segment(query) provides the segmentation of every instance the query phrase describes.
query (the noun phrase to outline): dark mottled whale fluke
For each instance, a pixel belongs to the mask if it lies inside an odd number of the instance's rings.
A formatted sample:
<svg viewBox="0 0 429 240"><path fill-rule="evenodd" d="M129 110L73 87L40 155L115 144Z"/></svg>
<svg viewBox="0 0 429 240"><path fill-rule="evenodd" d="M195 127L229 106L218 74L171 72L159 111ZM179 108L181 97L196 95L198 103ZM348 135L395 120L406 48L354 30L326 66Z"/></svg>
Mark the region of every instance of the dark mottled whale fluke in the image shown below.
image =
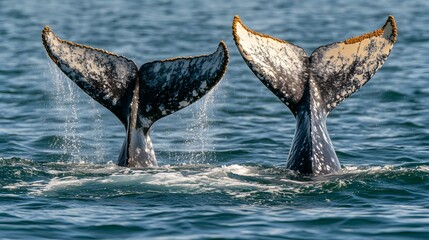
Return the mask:
<svg viewBox="0 0 429 240"><path fill-rule="evenodd" d="M294 137L287 162L287 168L306 174L325 174L339 171L341 167L328 134L326 126L326 119L328 115L338 104L365 84L383 64L389 55L397 37L397 28L393 17L389 16L383 27L373 32L349 39L343 42L338 42L317 48L309 57L304 49L285 41L252 31L244 25L237 15L233 22L233 36L239 51L247 64L256 75L283 103L287 105L296 118L297 123Z"/></svg>
<svg viewBox="0 0 429 240"><path fill-rule="evenodd" d="M194 57L187 57L170 59L145 63L138 69L134 62L124 57L102 50L63 40L54 35L49 27L45 27L42 32L43 43L49 56L61 70L85 92L117 116L126 128L126 137L118 161L119 166L142 167L148 167L157 165L154 151L149 134L149 129L154 122L189 105L202 97L220 81L226 70L228 61L228 51L225 43L221 41L215 53Z"/></svg>

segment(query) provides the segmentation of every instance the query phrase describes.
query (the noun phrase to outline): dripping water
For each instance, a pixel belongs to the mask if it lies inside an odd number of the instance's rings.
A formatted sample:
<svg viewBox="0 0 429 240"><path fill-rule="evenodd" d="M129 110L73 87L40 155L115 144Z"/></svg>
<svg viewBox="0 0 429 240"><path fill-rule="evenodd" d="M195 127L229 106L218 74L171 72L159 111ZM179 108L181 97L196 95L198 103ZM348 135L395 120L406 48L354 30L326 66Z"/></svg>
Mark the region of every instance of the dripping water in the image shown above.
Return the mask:
<svg viewBox="0 0 429 240"><path fill-rule="evenodd" d="M190 125L186 129L187 134L185 144L186 148L190 153L187 163L192 164L198 164L209 163L213 157L212 153L214 149L211 138L209 137L210 121L211 117L213 114L213 105L215 101L215 96L218 89L218 84L210 91L199 101L196 104L196 109L192 113L192 121L189 121Z"/></svg>
<svg viewBox="0 0 429 240"><path fill-rule="evenodd" d="M49 67L54 85L55 110L59 113L57 116L61 117L63 135L54 143L54 147L58 147L62 150L63 154L61 161L69 160L80 163L85 162L81 157L80 151L81 147L81 142L76 130L79 122L76 100L79 100L79 95L75 93L70 81L64 78L64 76L53 63L49 63Z"/></svg>
<svg viewBox="0 0 429 240"><path fill-rule="evenodd" d="M93 121L93 129L93 133L90 137L94 139L94 151L96 158L93 162L98 163L106 162L105 159L106 148L103 141L104 137L103 130L103 121L100 110L99 109L97 105L93 100L89 99L88 104L90 104L92 109L93 114L94 112Z"/></svg>
<svg viewBox="0 0 429 240"><path fill-rule="evenodd" d="M89 135L85 137L92 138L93 145L82 147L82 137L79 132L80 122L80 117L79 112L81 112L79 105L81 98L77 91L80 91L74 83L65 77L63 73L59 70L57 66L50 62L50 70L54 87L54 92L55 108L58 115L63 123L60 130L63 134L58 140L54 142L53 147L61 149L62 153L61 161L70 161L78 163L94 162L96 163L105 162L105 147L103 143L104 134L103 133L103 121L99 107L96 102L89 98L84 104L88 104L93 115L85 116L91 118L89 122L90 131L85 132Z"/></svg>

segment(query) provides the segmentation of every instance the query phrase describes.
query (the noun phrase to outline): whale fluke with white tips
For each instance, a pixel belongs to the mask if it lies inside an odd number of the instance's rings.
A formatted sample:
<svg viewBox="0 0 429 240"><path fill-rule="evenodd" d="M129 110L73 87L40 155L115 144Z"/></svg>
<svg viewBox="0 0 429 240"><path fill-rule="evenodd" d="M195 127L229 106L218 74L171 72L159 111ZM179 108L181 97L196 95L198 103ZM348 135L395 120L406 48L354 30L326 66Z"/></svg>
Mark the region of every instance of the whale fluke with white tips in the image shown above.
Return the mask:
<svg viewBox="0 0 429 240"><path fill-rule="evenodd" d="M320 47L308 56L304 49L285 41L252 31L244 25L237 15L233 22L233 36L239 51L247 64L256 75L282 102L288 106L296 118L297 123L294 137L287 162L287 168L306 174L325 174L339 171L341 167L328 134L326 126L326 119L328 115L338 104L365 84L383 64L389 55L396 40L397 32L396 25L393 17L389 16L383 27L370 33L339 42Z"/></svg>
<svg viewBox="0 0 429 240"><path fill-rule="evenodd" d="M155 155L149 134L149 130L154 122L189 105L202 97L220 81L226 70L228 61L228 51L225 43L221 41L215 53L194 57L177 58L144 63L139 70L134 62L126 58L106 51L59 39L49 28L45 27L42 32L43 43L49 56L61 70L85 92L117 116L126 128L126 137L118 161L119 166L142 167L157 166Z"/></svg>

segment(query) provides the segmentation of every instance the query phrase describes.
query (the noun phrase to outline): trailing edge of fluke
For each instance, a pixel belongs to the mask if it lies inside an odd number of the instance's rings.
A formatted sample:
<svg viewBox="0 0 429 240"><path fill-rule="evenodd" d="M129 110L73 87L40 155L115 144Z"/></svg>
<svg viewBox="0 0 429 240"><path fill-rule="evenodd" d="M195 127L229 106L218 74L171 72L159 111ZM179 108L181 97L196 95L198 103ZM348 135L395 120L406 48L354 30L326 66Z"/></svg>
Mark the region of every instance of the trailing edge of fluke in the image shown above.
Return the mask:
<svg viewBox="0 0 429 240"><path fill-rule="evenodd" d="M149 134L149 130L154 122L187 106L204 96L219 82L226 71L229 57L226 45L222 40L215 53L193 57L182 57L145 63L138 69L134 62L126 58L107 51L63 40L56 36L49 27L45 27L42 32L42 40L48 55L61 70L86 93L117 116L126 129L126 137L118 161L118 165L133 167L148 167L157 165L155 154Z"/></svg>
<svg viewBox="0 0 429 240"><path fill-rule="evenodd" d="M329 113L341 102L365 84L383 64L389 55L397 37L397 29L393 16L389 16L385 24L380 29L340 42L330 44L317 48L310 56L301 48L292 43L250 30L237 15L233 21L233 36L239 51L246 63L264 85L268 88L289 108L296 118L296 128L294 137L287 161L287 168L306 174L326 174L339 171L341 167L326 128L326 119Z"/></svg>

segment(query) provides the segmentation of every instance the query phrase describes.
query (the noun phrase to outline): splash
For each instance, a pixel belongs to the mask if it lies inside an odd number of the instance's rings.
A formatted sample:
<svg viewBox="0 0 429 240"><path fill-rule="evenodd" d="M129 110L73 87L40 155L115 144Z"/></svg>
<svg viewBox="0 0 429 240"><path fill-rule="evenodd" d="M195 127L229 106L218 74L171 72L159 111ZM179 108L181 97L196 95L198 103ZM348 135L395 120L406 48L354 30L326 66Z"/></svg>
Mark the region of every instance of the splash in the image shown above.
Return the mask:
<svg viewBox="0 0 429 240"><path fill-rule="evenodd" d="M425 188L429 179L427 164L407 167L403 166L346 166L344 172L336 174L312 177L299 175L283 168L269 166L243 165L236 164L223 166L215 166L207 164L200 164L177 166L162 166L155 168L137 169L123 168L113 164L76 164L68 162L42 163L24 159L0 159L0 169L3 177L0 181L0 196L6 194L28 193L34 195L80 198L101 198L120 197L130 195L145 195L153 193L172 194L220 194L236 199L245 199L255 203L270 204L276 202L280 204L298 202L302 200L295 200L300 197L306 199L310 196L321 196L323 201L326 196L328 201L335 200L334 194L355 194L355 190L371 192L375 189L387 189L396 188L403 189L405 185L413 189L418 183Z"/></svg>

